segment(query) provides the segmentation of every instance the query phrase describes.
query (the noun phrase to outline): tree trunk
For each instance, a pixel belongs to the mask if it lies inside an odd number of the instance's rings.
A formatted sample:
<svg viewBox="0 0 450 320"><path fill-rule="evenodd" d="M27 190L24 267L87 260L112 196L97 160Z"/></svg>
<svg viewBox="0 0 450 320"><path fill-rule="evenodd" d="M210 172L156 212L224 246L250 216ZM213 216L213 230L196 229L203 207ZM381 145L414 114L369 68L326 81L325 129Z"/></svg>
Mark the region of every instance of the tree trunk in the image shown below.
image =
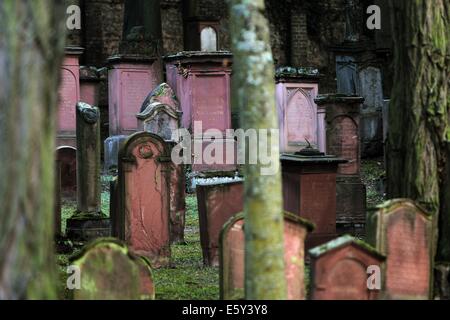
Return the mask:
<svg viewBox="0 0 450 320"><path fill-rule="evenodd" d="M389 120L389 132L387 146L387 180L388 197L393 198L406 197L418 201L433 214L436 228L436 261L450 263L450 109L449 73L450 3L446 0L390 0L393 17L392 23L394 39L394 60L395 80L391 95L391 102Z"/></svg>
<svg viewBox="0 0 450 320"><path fill-rule="evenodd" d="M286 299L286 287L284 271L283 219L278 136L269 130L278 128L275 99L274 66L270 44L268 22L264 16L264 0L230 0L230 27L232 40L233 60L233 105L239 108L242 129L269 129L267 143L271 163L276 164L276 174L263 175L261 170L264 166L259 156L257 165L248 164L244 165L245 185L245 290L247 299ZM246 152L257 152L254 144L250 146L246 145ZM261 144L267 144L258 136L259 148L261 152Z"/></svg>
<svg viewBox="0 0 450 320"><path fill-rule="evenodd" d="M59 71L64 45L64 11L58 0L2 0L0 4L0 245L0 299L49 299L56 298L56 285L53 237L54 165L55 118L58 88Z"/></svg>

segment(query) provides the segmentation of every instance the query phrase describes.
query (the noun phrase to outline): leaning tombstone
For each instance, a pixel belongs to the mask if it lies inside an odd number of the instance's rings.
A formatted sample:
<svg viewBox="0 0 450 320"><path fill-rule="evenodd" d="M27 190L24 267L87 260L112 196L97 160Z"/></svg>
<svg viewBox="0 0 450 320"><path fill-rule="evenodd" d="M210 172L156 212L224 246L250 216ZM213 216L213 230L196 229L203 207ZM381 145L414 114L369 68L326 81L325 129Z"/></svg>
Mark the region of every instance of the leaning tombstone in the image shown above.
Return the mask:
<svg viewBox="0 0 450 320"><path fill-rule="evenodd" d="M77 276L76 271L78 269L80 278L79 289L73 290L73 300L154 300L155 296L155 290L151 266L146 258L135 255L129 251L126 245L114 238L100 238L84 247L82 251L71 259L72 266L76 268L73 276ZM72 281L76 284L76 278ZM71 278L67 281L72 283Z"/></svg>
<svg viewBox="0 0 450 320"><path fill-rule="evenodd" d="M222 300L231 300L244 299L244 272L245 268L244 249L245 243L244 226L244 215L241 213L230 219L224 226L221 232L220 239L220 295ZM304 244L307 234L314 229L314 225L308 221L288 212L284 212L284 236L285 274L289 300L304 300L306 295L305 292L304 275L305 271L304 264Z"/></svg>
<svg viewBox="0 0 450 320"><path fill-rule="evenodd" d="M82 102L79 102L76 107L77 157L77 211L71 218L67 220L67 236L73 240L88 241L100 237L105 237L110 235L110 226L109 219L104 216L101 211L101 198L100 165L101 161L100 154L100 113L99 109Z"/></svg>
<svg viewBox="0 0 450 320"><path fill-rule="evenodd" d="M426 300L431 297L432 265L432 241L433 237L431 216L422 208L413 201L405 199L395 199L384 203L374 211L368 212L367 233L368 241L383 254L388 255L384 269L383 299L417 299Z"/></svg>
<svg viewBox="0 0 450 320"><path fill-rule="evenodd" d="M379 280L370 281L371 270L381 270L385 257L370 246L364 242L347 235L310 250L309 252L311 260L310 287L310 295L312 300L375 300L379 298L380 294L381 273L373 273Z"/></svg>
<svg viewBox="0 0 450 320"><path fill-rule="evenodd" d="M181 112L178 101L175 94L168 84L162 83L151 92L145 100L141 108L141 112L137 116L139 130L145 131L159 136L167 142L171 150L179 141L177 134L180 124L182 112ZM185 200L185 191L186 183L184 165L172 163L170 182L169 184L170 190L170 229L171 243L184 243L184 238L185 214L186 209Z"/></svg>
<svg viewBox="0 0 450 320"><path fill-rule="evenodd" d="M134 253L147 257L151 261L153 268L170 265L170 236L169 185L171 161L167 144L159 136L146 132L139 132L130 136L119 152L119 172L117 190L117 208L112 215L114 236L119 238L127 244Z"/></svg>

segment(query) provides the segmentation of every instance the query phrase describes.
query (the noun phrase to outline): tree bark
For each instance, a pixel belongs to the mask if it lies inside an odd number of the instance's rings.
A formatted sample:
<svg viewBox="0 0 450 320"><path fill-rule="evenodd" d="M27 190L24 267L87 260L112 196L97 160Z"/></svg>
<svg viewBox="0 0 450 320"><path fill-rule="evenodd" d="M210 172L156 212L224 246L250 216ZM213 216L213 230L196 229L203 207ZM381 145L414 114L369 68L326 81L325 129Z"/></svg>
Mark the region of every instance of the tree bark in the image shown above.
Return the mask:
<svg viewBox="0 0 450 320"><path fill-rule="evenodd" d="M450 263L450 109L449 71L450 41L450 3L446 0L390 0L394 41L394 62L395 78L391 96L387 150L387 191L390 198L408 197L415 200L428 209L434 216L436 231L436 261Z"/></svg>
<svg viewBox="0 0 450 320"><path fill-rule="evenodd" d="M229 0L230 8L230 27L232 40L233 62L233 82L232 87L233 105L240 109L241 125L244 129L278 129L275 99L274 64L270 44L268 22L264 16L264 0ZM274 175L261 175L261 170L264 166L258 156L258 164L254 165L247 163L244 167L245 187L245 290L247 299L286 299L286 285L284 273L283 216L282 209L281 176L279 169ZM278 137L269 131L267 142L271 162L279 168L279 142ZM247 143L246 149L247 156L250 149ZM260 151L262 141L258 136Z"/></svg>
<svg viewBox="0 0 450 320"><path fill-rule="evenodd" d="M58 89L59 69L64 48L64 11L60 0L2 0L0 4L0 170L0 299L49 299L56 298L56 285L53 237L53 219L55 119Z"/></svg>

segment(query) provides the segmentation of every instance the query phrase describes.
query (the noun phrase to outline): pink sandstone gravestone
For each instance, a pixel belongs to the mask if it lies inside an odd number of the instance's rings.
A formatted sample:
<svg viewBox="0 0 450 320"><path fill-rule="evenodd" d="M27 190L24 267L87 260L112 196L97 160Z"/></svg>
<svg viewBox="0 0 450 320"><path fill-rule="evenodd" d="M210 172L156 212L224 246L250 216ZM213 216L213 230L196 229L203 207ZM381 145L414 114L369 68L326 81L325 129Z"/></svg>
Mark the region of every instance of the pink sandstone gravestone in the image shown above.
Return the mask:
<svg viewBox="0 0 450 320"><path fill-rule="evenodd" d="M167 266L170 262L170 203L169 199L170 159L168 146L159 136L145 132L139 132L130 136L119 152L119 172L116 203L118 208L115 213L113 227L116 237L123 239L133 252L149 258L153 267Z"/></svg>
<svg viewBox="0 0 450 320"><path fill-rule="evenodd" d="M318 94L318 86L319 76L317 70L306 68L299 69L288 67L278 69L276 75L276 98L280 132L280 151L283 153L294 153L309 143L322 152L326 152L325 119L325 109L315 104L314 100Z"/></svg>
<svg viewBox="0 0 450 320"><path fill-rule="evenodd" d="M99 106L99 82L100 80L97 71L96 67L91 67L82 66L80 69L80 100L90 105Z"/></svg>
<svg viewBox="0 0 450 320"><path fill-rule="evenodd" d="M180 128L181 112L179 108L179 103L172 89L165 82L154 89L145 100L141 108L141 112L137 116L140 130L156 134L166 141L171 149L180 141L176 130ZM184 243L184 237L185 215L186 208L185 203L185 192L186 182L184 168L183 164L178 165L171 162L170 189L170 219L171 243Z"/></svg>
<svg viewBox="0 0 450 320"><path fill-rule="evenodd" d="M221 231L220 240L220 289L221 299L226 300L244 299L244 271L245 267L244 256L245 237L244 232L244 214L238 214L227 222ZM285 273L289 300L304 300L306 295L305 291L304 274L304 242L308 232L311 232L314 228L313 224L293 214L285 212L284 227Z"/></svg>
<svg viewBox="0 0 450 320"><path fill-rule="evenodd" d="M83 53L83 48L73 47L66 48L66 52L61 69L61 81L59 91L58 119L57 124L57 146L69 146L76 147L76 105L80 100L80 85L79 56Z"/></svg>
<svg viewBox="0 0 450 320"><path fill-rule="evenodd" d="M208 266L219 266L219 236L223 226L233 215L243 211L244 199L243 179L212 178L198 183L196 187L199 214L200 234L203 257L204 264Z"/></svg>
<svg viewBox="0 0 450 320"><path fill-rule="evenodd" d="M183 114L181 123L183 127L188 129L191 133L195 133L193 143L203 143L202 150L212 143L208 139L204 140L196 132L203 133L210 129L215 129L221 132L223 143L234 143L233 138L226 135L226 130L231 128L230 86L232 55L228 52L193 52L182 52L165 58L166 66L167 81L171 88L173 88L180 101ZM193 159L193 171L234 171L236 168L235 164L206 164L200 165ZM201 129L194 130L194 122L201 122Z"/></svg>
<svg viewBox="0 0 450 320"><path fill-rule="evenodd" d="M109 114L110 136L123 135L129 135L137 131L138 125L136 114L139 113L142 102L146 98L149 91L157 86L161 81L162 76L159 72L155 63L155 59L134 56L118 55L108 59L109 67L108 81L109 91Z"/></svg>
<svg viewBox="0 0 450 320"><path fill-rule="evenodd" d="M344 236L308 251L311 257L310 290L310 295L312 300L375 300L379 298L380 291L375 289L370 289L368 285L368 267L373 266L381 268L384 261L385 257L367 244L350 236Z"/></svg>
<svg viewBox="0 0 450 320"><path fill-rule="evenodd" d="M419 299L426 300L431 297L432 265L432 243L433 237L431 216L423 209L411 200L403 199L398 199L389 201L378 207L376 211L369 212L367 224L368 241L382 253L387 255L386 265L384 269L383 299Z"/></svg>

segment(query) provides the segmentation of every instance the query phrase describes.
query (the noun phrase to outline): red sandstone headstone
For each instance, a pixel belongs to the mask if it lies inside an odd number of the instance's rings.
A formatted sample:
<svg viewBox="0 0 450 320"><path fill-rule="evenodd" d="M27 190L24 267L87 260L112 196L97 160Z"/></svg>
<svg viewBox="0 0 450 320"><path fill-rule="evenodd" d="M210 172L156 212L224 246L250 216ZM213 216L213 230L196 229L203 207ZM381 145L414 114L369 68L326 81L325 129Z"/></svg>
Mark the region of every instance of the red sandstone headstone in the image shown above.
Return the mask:
<svg viewBox="0 0 450 320"><path fill-rule="evenodd" d="M171 149L179 140L177 132L180 126L181 114L179 107L179 103L172 89L166 83L162 83L151 92L145 100L141 108L141 112L137 116L140 130L152 133L159 136L167 142ZM185 201L185 194L186 182L184 168L183 164L177 165L171 162L171 173L169 186L170 188L170 223L171 243L184 243L185 212L186 210Z"/></svg>
<svg viewBox="0 0 450 320"><path fill-rule="evenodd" d="M196 187L199 214L200 234L204 265L211 266L219 266L219 236L223 226L234 215L243 211L244 200L243 196L244 194L243 183L241 180L220 182L220 178L214 178L209 182L199 183Z"/></svg>
<svg viewBox="0 0 450 320"><path fill-rule="evenodd" d="M167 266L170 262L170 233L169 229L170 217L169 186L170 172L170 158L168 146L159 136L145 132L139 132L129 137L119 153L119 162L118 193L116 216L113 216L115 236L125 241L132 251L138 254L149 258L154 267Z"/></svg>
<svg viewBox="0 0 450 320"><path fill-rule="evenodd" d="M317 73L312 73L312 70L308 70L303 73L284 73L282 69L277 72L276 83L276 95L277 109L279 117L280 137L280 151L284 153L292 153L297 152L300 148L308 145L307 140L316 148L323 152L326 152L325 117L325 109L317 106L314 100L318 94L318 84L319 78ZM298 69L288 68L294 70Z"/></svg>
<svg viewBox="0 0 450 320"><path fill-rule="evenodd" d="M60 162L61 189L61 196L64 198L75 200L77 196L77 192L76 153L76 148L69 146L62 146L57 148L56 153L56 161Z"/></svg>
<svg viewBox="0 0 450 320"><path fill-rule="evenodd" d="M385 257L367 244L350 236L344 236L308 251L311 257L310 294L312 300L375 300L379 298L380 291L375 289L370 289L368 285L368 280L371 274L367 272L371 266L375 266L381 269Z"/></svg>
<svg viewBox="0 0 450 320"><path fill-rule="evenodd" d="M110 65L108 77L109 99L109 114L110 136L121 135L129 135L137 131L138 125L136 114L139 113L142 102L147 96L149 91L160 83L162 76L159 71L155 59L145 58L137 56L114 56L107 60Z"/></svg>
<svg viewBox="0 0 450 320"><path fill-rule="evenodd" d="M244 251L245 243L244 226L244 214L238 214L227 222L223 228L220 237L220 287L221 299L225 300L244 299L244 278L245 268ZM304 243L307 233L313 230L314 226L309 222L290 213L285 213L284 226L285 273L286 277L288 296L288 300L305 300L304 272Z"/></svg>
<svg viewBox="0 0 450 320"><path fill-rule="evenodd" d="M376 211L369 212L367 225L368 241L387 257L386 264L384 269L383 299L419 299L426 300L431 297L432 265L432 243L433 237L431 216L426 211L410 200L404 199L398 199L389 201L378 207Z"/></svg>
<svg viewBox="0 0 450 320"><path fill-rule="evenodd" d="M72 265L78 267L80 271L81 288L73 291L73 296L74 300L153 300L155 297L155 288L150 264L146 258L138 256L130 252L126 245L116 239L110 238L103 238L95 241L86 246L80 253L72 258Z"/></svg>
<svg viewBox="0 0 450 320"><path fill-rule="evenodd" d="M57 146L64 146L66 145L74 147L76 146L76 105L80 100L80 85L79 56L83 53L83 48L73 47L66 48L66 54L61 69L61 81L59 90L59 94L57 138Z"/></svg>
<svg viewBox="0 0 450 320"><path fill-rule="evenodd" d="M183 127L188 129L191 133L195 133L194 140L200 140L203 145L203 149L212 143L205 140L198 136L198 132L203 133L210 129L218 129L222 134L223 143L234 143L233 139L226 136L226 130L231 128L230 84L232 57L231 53L227 52L193 52L181 52L176 55L165 57L166 66L167 82L172 87L179 98L183 114L181 123ZM196 164L193 158L193 171L234 171L236 168L235 164ZM201 129L194 130L194 122L201 122Z"/></svg>
<svg viewBox="0 0 450 320"><path fill-rule="evenodd" d="M295 155L286 155L281 156L284 209L311 221L316 225L315 231L306 239L306 248L308 249L326 242L336 237L336 174L338 165L346 161L332 156L326 156L313 149L311 155L308 151L308 147Z"/></svg>

